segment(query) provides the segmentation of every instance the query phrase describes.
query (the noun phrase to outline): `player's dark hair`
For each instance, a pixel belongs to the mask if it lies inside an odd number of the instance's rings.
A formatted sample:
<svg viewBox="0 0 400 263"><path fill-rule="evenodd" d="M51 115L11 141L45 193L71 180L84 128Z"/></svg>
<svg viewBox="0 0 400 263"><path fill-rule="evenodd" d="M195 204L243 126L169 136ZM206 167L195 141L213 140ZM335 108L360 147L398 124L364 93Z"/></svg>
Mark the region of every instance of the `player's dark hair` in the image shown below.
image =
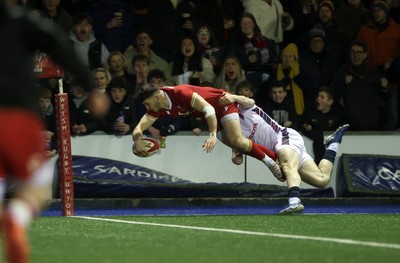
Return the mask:
<svg viewBox="0 0 400 263"><path fill-rule="evenodd" d="M135 96L138 101L142 102L147 99L154 95L154 94L160 90L158 86L149 84L143 84L138 90Z"/></svg>

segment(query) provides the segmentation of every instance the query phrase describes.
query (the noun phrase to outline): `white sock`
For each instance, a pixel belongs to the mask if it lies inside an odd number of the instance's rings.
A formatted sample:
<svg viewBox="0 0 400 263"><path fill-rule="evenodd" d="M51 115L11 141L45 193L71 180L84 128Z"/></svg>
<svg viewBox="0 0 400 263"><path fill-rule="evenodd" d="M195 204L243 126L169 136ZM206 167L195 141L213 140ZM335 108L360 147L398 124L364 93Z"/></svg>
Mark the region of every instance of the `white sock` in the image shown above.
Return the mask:
<svg viewBox="0 0 400 263"><path fill-rule="evenodd" d="M299 204L301 201L298 197L290 197L289 200L289 206L291 206Z"/></svg>
<svg viewBox="0 0 400 263"><path fill-rule="evenodd" d="M330 144L329 144L327 148L327 150L331 150L335 152L337 152L339 148L339 144L338 142L334 142Z"/></svg>
<svg viewBox="0 0 400 263"><path fill-rule="evenodd" d="M8 210L14 220L19 224L25 227L29 224L33 217L32 212L30 205L26 202L22 200L16 199L15 199L11 201L10 202L8 206Z"/></svg>

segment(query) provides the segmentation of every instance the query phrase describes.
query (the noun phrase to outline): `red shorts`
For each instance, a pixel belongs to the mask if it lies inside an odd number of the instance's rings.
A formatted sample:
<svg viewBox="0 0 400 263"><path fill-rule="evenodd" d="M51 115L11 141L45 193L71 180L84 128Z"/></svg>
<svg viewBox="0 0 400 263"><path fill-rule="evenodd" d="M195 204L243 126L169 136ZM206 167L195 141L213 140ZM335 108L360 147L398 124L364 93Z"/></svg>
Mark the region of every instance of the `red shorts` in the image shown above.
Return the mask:
<svg viewBox="0 0 400 263"><path fill-rule="evenodd" d="M43 124L39 117L32 113L20 110L0 109L0 121L1 125L0 132L0 178L7 176L11 178L25 179L30 178L35 171L42 165L45 160L45 139L43 133L45 129Z"/></svg>
<svg viewBox="0 0 400 263"><path fill-rule="evenodd" d="M218 130L219 132L222 128L222 124L224 121L229 119L232 118L232 115L235 114L238 116L239 111L236 104L234 103L226 105L223 106L219 105L219 106L215 108L217 120L218 120Z"/></svg>

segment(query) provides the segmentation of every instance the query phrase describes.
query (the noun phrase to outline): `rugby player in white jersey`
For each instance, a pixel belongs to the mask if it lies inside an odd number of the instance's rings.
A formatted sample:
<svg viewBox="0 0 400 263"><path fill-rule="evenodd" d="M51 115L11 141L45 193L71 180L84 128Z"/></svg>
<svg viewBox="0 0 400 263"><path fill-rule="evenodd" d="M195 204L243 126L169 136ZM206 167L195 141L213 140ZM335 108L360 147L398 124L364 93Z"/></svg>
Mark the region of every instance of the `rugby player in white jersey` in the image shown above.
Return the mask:
<svg viewBox="0 0 400 263"><path fill-rule="evenodd" d="M304 207L300 199L300 185L302 181L316 187L323 188L327 186L330 180L331 175L335 158L344 133L348 130L349 126L348 124L341 126L331 135L325 139L326 151L318 166L314 161L312 157L307 153L302 136L296 130L281 126L260 108L256 105L253 99L242 96L225 93L220 100L220 104L238 103L240 119L240 124L244 137L253 140L255 143L260 144L276 152L283 173L286 178L289 196L289 203L287 207L279 212L279 214L295 214L303 212ZM238 165L242 163L243 159L242 154L233 149L232 161Z"/></svg>

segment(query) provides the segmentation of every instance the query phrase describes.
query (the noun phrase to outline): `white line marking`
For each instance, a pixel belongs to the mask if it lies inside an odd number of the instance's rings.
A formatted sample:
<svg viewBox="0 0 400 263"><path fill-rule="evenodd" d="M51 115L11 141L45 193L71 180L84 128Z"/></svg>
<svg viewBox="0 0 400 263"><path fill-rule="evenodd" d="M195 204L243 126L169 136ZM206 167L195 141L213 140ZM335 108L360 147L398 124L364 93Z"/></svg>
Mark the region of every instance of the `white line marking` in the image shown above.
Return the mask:
<svg viewBox="0 0 400 263"><path fill-rule="evenodd" d="M129 224L154 226L176 228L198 230L220 232L240 234L249 235L264 236L293 239L308 240L330 242L334 243L356 245L372 247L376 247L396 249L400 249L400 244L388 243L383 243L364 241L360 241L348 239L333 238L329 238L313 236L292 235L286 234L282 234L250 231L230 229L211 228L207 227L188 226L182 225L166 224L146 222L132 221L121 220L115 219L101 218L81 216L74 216L74 218L78 218L92 220L104 221Z"/></svg>

